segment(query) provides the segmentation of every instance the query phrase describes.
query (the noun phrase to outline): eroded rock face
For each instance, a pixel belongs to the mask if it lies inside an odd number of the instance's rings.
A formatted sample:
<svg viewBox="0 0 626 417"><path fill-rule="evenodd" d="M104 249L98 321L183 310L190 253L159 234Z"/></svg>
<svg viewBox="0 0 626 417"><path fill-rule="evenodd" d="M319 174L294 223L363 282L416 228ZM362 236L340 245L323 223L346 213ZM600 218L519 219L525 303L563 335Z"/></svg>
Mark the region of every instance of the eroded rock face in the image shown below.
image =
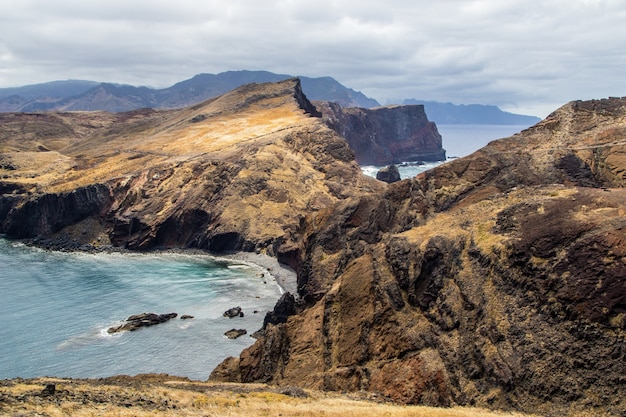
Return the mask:
<svg viewBox="0 0 626 417"><path fill-rule="evenodd" d="M594 414L621 415L625 413L626 298L624 285L626 250L626 98L570 103L530 129L508 139L496 141L472 155L442 165L415 178L388 184L363 176L346 141L313 116L294 79L277 84L249 86L193 108L168 112L144 111L118 115L90 114L4 115L0 210L3 232L21 230L17 221L25 221L27 235L106 237L112 244L137 249L160 247L196 247L214 250L259 250L276 256L298 272L298 300L285 296L269 316L257 342L237 358L229 358L211 374L216 379L347 391L360 390L379 392L399 402L438 405L473 405L560 415L579 410ZM24 136L19 136L21 117L29 118Z"/></svg>
<svg viewBox="0 0 626 417"><path fill-rule="evenodd" d="M225 95L186 109L170 111L140 110L120 114L91 113L3 114L1 118L3 148L0 187L0 232L12 237L45 239L52 246L73 247L65 241L72 240L97 246L105 244L143 250L158 247L198 247L216 252L236 250L263 250L278 256L290 251L303 217L356 194L378 192L384 185L362 175L347 142L315 117L318 112L302 93L298 79L276 83L246 85ZM97 233L80 233L81 230L97 230Z"/></svg>
<svg viewBox="0 0 626 417"><path fill-rule="evenodd" d="M379 107L371 109L357 108L343 108L336 103L315 101L315 105L321 113L326 124L346 139L355 153L356 160L362 165L385 165L413 161L442 161L446 159L445 151L442 147L442 140L434 123L428 120L422 105L393 106Z"/></svg>
<svg viewBox="0 0 626 417"><path fill-rule="evenodd" d="M626 359L626 256L626 192L623 188L626 168L626 98L570 103L534 127L506 140L496 141L471 156L450 162L413 179L393 184L381 196L365 196L336 204L332 209L315 214L303 227L302 257L298 266L298 287L303 305L283 324L269 324L256 344L215 371L215 375L228 375L240 381L260 381L333 390L372 390L400 402L439 405L462 404L561 415L576 409L600 414L620 415L626 412L624 366Z"/></svg>

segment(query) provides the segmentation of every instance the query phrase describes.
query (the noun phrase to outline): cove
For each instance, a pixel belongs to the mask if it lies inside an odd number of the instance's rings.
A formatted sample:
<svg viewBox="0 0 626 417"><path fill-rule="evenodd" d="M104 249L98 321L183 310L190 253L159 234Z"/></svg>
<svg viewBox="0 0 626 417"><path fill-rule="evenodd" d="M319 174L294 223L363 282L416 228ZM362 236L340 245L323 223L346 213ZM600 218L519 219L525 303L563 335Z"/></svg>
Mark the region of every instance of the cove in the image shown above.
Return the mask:
<svg viewBox="0 0 626 417"><path fill-rule="evenodd" d="M0 238L0 339L2 346L0 361L0 378L51 376L79 378L93 378L124 374L165 373L204 381L215 366L228 356L236 356L255 341L250 335L261 327L266 312L272 309L281 294L281 289L272 275L265 269L247 262L195 253L69 253L43 250ZM157 326L110 335L106 330L131 315L144 312L178 313L179 317ZM223 317L223 312L232 306L241 306L245 316L230 319ZM233 328L247 329L248 334L233 341L222 334ZM182 314L195 316L190 320L180 320Z"/></svg>

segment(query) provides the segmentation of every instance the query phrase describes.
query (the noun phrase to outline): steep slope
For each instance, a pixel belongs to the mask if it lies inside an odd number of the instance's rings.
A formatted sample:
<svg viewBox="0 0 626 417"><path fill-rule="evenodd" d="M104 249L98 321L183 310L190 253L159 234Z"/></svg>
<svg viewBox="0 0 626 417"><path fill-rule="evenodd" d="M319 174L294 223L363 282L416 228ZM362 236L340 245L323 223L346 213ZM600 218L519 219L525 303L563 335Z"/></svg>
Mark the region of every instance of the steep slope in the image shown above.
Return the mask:
<svg viewBox="0 0 626 417"><path fill-rule="evenodd" d="M267 250L271 253L289 252L290 242L304 215L356 194L379 191L383 184L362 175L346 142L311 114L315 110L303 94L297 78L273 84L247 85L223 96L187 109L172 111L143 110L127 113L75 113L5 114L1 116L0 159L0 206L1 232L13 237L49 237L53 234L62 241L96 244L106 243L140 249L159 247L199 247L217 251L234 249ZM84 224L63 230L80 222Z"/></svg>
<svg viewBox="0 0 626 417"><path fill-rule="evenodd" d="M322 113L322 117L326 124L346 139L354 151L357 161L362 165L384 165L412 161L442 161L446 159L441 138L434 123L427 119L423 106L389 106L370 109L354 107L350 108L343 108L337 103L315 101L316 108Z"/></svg>
<svg viewBox="0 0 626 417"><path fill-rule="evenodd" d="M626 411L626 190L626 98L570 103L534 127L508 139L496 141L472 155L441 166L415 178L390 185L385 193L343 201L310 217L305 225L297 263L300 304L291 307L291 317L268 321L258 342L238 357L227 360L213 372L212 379L293 384L330 390L366 390L381 393L399 402L438 405L467 404L540 413L557 416L582 411L598 415L623 415ZM287 299L276 310L289 311Z"/></svg>

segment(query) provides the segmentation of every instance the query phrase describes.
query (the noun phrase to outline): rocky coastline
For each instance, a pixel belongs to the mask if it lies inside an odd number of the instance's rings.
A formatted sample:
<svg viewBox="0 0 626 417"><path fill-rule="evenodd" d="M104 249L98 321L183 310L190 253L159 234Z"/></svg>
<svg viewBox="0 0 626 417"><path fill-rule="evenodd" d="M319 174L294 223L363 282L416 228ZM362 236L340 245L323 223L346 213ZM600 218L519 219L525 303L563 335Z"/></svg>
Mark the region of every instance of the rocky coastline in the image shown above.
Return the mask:
<svg viewBox="0 0 626 417"><path fill-rule="evenodd" d="M568 103L536 125L512 137L493 142L468 157L456 159L414 178L389 184L363 175L346 140L322 121L294 79L279 83L247 86L187 110L109 115L27 114L5 122L7 152L3 154L0 207L1 232L52 247L55 238L71 249L71 238L83 245L139 251L174 249L223 253L264 267L286 290L252 347L220 364L210 377L215 381L235 383L267 383L325 391L368 392L402 403L449 407L459 405L538 413L554 416L577 412L612 416L626 413L624 369L626 338L626 262L626 138L626 97ZM48 135L38 135L22 127L46 126Z"/></svg>

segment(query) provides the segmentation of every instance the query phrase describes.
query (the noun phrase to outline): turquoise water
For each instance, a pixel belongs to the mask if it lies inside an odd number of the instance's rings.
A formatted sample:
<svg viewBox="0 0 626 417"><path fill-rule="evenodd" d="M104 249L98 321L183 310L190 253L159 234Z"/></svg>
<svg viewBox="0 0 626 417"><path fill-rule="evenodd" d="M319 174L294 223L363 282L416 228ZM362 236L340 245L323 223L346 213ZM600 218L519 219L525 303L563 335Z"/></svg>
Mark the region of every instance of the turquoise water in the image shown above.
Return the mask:
<svg viewBox="0 0 626 417"><path fill-rule="evenodd" d="M255 341L248 335L260 328L266 312L272 309L280 294L280 288L267 273L254 265L229 263L210 256L166 253L154 254L110 254L64 253L42 250L0 238L0 378L47 376L70 377L102 377L121 374L164 373L205 380L215 366L228 356L236 356ZM134 331L110 335L105 331L131 315L143 312L188 314L196 317L191 320L173 319L166 323ZM232 306L241 306L245 314L243 318L226 319L221 314ZM249 334L234 340L224 338L223 333L232 328L244 328Z"/></svg>

